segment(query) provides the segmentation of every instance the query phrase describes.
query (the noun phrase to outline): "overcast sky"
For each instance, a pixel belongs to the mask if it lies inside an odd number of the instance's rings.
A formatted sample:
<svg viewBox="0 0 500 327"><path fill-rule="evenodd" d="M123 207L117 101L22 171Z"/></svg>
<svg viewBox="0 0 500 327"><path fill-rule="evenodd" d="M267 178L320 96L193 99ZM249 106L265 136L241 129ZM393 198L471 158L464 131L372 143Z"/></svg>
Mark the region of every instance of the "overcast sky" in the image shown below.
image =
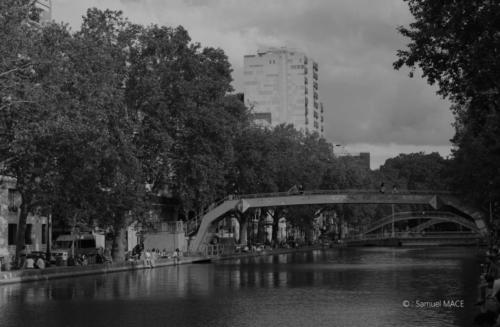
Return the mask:
<svg viewBox="0 0 500 327"><path fill-rule="evenodd" d="M421 77L409 78L407 70L395 71L391 65L396 59L396 50L404 47L407 41L397 33L396 26L408 24L411 20L407 5L401 0L163 0L52 0L54 20L68 22L75 31L79 28L82 16L89 7L119 9L133 22L148 25L152 23L170 26L183 25L188 31L193 41L200 42L203 46L220 47L226 52L233 67L234 89L242 92L243 66L243 55L255 53L258 48L269 46L286 46L302 50L319 63L320 83L320 97L326 110L325 119L326 138L334 144L341 144L337 151L359 152L364 151L371 152L372 168L376 168L388 158L403 153L423 151L427 153L438 151L445 157L449 154L451 145L449 140L453 136L452 115L449 109L449 103L435 94L435 87L428 86Z"/></svg>

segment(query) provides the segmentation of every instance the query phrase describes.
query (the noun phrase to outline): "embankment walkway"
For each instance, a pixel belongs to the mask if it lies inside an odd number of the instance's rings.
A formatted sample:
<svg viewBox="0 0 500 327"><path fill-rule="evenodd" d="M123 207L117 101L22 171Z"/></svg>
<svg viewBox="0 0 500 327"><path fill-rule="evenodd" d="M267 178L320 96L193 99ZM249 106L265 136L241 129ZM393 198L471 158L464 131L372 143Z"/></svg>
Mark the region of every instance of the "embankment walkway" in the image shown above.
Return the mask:
<svg viewBox="0 0 500 327"><path fill-rule="evenodd" d="M5 271L0 271L0 285L36 281L43 281L53 279L75 277L89 275L100 274L145 269L151 269L142 261L135 261L133 262L126 262L99 264L96 264L84 266L65 266L49 267L45 269L29 269ZM154 268L158 267L171 266L179 264L187 264L205 261L207 258L199 257L182 257L177 263L172 259L161 258L155 261Z"/></svg>

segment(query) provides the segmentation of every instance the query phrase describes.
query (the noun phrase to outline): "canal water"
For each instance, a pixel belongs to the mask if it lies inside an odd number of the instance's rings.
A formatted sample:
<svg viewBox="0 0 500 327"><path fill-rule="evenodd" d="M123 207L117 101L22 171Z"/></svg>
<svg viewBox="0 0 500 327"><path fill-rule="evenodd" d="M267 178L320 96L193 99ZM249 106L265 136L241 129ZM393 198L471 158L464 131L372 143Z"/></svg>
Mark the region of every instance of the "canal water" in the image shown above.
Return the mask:
<svg viewBox="0 0 500 327"><path fill-rule="evenodd" d="M0 286L0 326L87 326L287 326L470 326L477 309L475 305L479 278L479 262L475 248L435 248L352 248L321 250L221 261L214 263L173 266L147 270L63 279L41 282Z"/></svg>

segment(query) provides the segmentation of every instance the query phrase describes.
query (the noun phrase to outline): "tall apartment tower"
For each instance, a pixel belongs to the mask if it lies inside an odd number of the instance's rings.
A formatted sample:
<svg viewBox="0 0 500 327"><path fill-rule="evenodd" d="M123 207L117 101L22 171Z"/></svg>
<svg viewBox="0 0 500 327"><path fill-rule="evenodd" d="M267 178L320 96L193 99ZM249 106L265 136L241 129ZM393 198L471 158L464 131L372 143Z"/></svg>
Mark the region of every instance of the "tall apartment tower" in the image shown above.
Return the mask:
<svg viewBox="0 0 500 327"><path fill-rule="evenodd" d="M292 124L298 129L304 132L316 132L320 135L324 136L324 110L319 98L318 64L301 52L285 48L270 48L263 50L259 50L256 55L244 55L244 92L245 104L252 109L255 121L265 126L275 126L283 123Z"/></svg>
<svg viewBox="0 0 500 327"><path fill-rule="evenodd" d="M36 8L40 9L40 11L36 18L30 18L29 22L35 26L39 26L44 24L50 22L52 18L52 0L34 0L33 3L34 4Z"/></svg>
<svg viewBox="0 0 500 327"><path fill-rule="evenodd" d="M52 17L52 1L50 0L37 0L36 2L38 7L42 9L42 11L40 14L40 23L43 23L51 21Z"/></svg>

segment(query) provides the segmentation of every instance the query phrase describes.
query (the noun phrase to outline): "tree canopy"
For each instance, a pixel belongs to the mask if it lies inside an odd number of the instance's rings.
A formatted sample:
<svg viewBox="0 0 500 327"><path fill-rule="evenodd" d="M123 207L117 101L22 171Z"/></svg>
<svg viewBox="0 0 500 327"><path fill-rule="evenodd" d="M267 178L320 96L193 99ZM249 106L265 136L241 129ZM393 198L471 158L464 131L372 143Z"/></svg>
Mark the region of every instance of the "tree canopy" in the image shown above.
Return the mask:
<svg viewBox="0 0 500 327"><path fill-rule="evenodd" d="M452 141L456 147L453 152L454 186L482 207L489 202L500 204L500 172L498 164L500 157L500 63L498 59L500 52L500 3L496 1L469 1L465 0L453 1L405 0L408 4L414 20L409 26L399 28L400 33L411 41L406 48L398 51L398 60L393 64L396 69L407 66L412 69L411 76L418 66L430 84L436 83L439 88L438 93L452 101L453 105L451 109L455 116L455 135Z"/></svg>

